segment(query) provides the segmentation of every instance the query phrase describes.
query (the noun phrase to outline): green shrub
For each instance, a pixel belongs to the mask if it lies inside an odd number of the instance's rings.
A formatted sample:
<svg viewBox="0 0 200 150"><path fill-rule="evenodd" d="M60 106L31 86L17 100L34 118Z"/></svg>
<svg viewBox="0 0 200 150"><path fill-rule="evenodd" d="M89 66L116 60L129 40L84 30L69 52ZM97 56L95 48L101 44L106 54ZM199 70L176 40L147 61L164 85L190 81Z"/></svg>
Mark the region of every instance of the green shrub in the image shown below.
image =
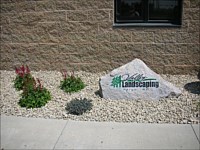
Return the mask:
<svg viewBox="0 0 200 150"><path fill-rule="evenodd" d="M44 89L39 90L41 89L31 90L27 93L29 94L22 94L22 95L21 99L20 99L18 104L22 107L31 108L38 108L44 106L45 106L45 105L51 98L50 92L47 89L43 88Z"/></svg>
<svg viewBox="0 0 200 150"><path fill-rule="evenodd" d="M67 71L62 71L64 72L61 72L63 76L64 79L61 81L60 86L61 89L68 93L76 92L79 91L85 87L85 85L81 79L82 78L76 77L75 78L74 73L72 73L72 74L68 76L66 72Z"/></svg>
<svg viewBox="0 0 200 150"><path fill-rule="evenodd" d="M41 85L41 83L39 79L37 79L38 83L38 85L37 86L36 82L34 78L34 82L33 82L29 80L30 81L25 81L25 82L22 94L20 95L22 96L21 99L20 99L18 104L22 107L31 108L38 108L44 106L51 98L50 92L45 88Z"/></svg>
<svg viewBox="0 0 200 150"><path fill-rule="evenodd" d="M82 99L75 99L68 103L66 107L66 110L71 114L77 115L81 115L87 111L91 110L93 105L92 106L91 100L87 100L86 98Z"/></svg>

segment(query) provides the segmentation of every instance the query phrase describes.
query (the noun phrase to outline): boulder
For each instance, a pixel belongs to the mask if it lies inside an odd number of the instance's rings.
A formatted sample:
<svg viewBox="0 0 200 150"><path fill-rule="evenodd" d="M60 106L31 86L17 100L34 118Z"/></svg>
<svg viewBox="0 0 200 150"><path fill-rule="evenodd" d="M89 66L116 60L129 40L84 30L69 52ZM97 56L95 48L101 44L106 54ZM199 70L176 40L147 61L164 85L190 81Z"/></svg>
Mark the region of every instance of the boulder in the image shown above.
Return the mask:
<svg viewBox="0 0 200 150"><path fill-rule="evenodd" d="M174 86L170 83L162 78L161 76L150 69L142 60L138 59L134 59L134 60L116 69L115 69L108 74L100 78L99 84L100 86L100 92L103 98L108 99L118 100L122 99L131 100L143 99L148 100L158 100L161 98L169 97L174 96L178 97L181 93L181 90Z"/></svg>

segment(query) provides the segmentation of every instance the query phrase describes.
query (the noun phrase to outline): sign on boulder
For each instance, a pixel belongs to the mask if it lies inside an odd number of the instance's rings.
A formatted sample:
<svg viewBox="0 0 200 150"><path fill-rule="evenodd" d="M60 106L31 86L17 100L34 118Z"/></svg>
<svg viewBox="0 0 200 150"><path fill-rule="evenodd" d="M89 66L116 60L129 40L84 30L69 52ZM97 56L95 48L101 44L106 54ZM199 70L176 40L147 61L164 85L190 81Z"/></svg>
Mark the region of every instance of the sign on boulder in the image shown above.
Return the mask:
<svg viewBox="0 0 200 150"><path fill-rule="evenodd" d="M138 59L134 59L134 60L116 69L115 69L108 74L100 78L100 92L103 98L108 99L118 100L122 99L131 100L141 99L152 100L158 100L161 98L167 97L174 96L178 97L181 93L181 90L180 90L167 81L165 80L159 75L153 71L148 67L146 65L142 60Z"/></svg>

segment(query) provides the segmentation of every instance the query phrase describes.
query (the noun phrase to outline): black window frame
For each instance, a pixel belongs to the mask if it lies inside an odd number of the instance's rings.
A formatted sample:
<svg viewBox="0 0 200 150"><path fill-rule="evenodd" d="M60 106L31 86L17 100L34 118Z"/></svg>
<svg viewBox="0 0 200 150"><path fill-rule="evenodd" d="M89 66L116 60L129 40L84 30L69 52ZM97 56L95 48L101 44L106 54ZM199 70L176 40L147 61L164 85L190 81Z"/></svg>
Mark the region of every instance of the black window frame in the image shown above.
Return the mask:
<svg viewBox="0 0 200 150"><path fill-rule="evenodd" d="M116 27L138 26L145 26L158 27L156 26L161 27L181 27L182 23L183 6L183 0L178 0L178 4L179 6L178 10L180 14L179 15L179 20L176 20L178 21L173 23L167 20L148 20L149 12L148 14L149 8L148 9L149 5L149 0L143 0L144 6L144 19L142 21L136 20L128 22L118 22L116 21L117 3L118 0L114 0L114 21L113 26Z"/></svg>

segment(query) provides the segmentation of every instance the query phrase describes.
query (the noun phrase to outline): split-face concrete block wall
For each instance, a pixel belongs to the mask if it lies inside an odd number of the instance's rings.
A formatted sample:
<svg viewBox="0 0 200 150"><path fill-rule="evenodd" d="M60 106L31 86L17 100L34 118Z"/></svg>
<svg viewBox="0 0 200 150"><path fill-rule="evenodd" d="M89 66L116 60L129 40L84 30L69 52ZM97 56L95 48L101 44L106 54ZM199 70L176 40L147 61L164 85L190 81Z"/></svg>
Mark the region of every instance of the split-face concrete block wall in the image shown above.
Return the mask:
<svg viewBox="0 0 200 150"><path fill-rule="evenodd" d="M1 0L1 21L0 25L1 33L1 69L11 70L16 66L24 64L29 65L32 70L57 70L64 69L73 70L71 69L95 72L109 70L118 67L136 58L140 58L155 71L158 73L181 74L194 73L200 69L200 47L199 33L200 35L199 8L200 4L199 0L184 0L182 24L182 28L156 27L139 27L117 28L113 28L113 13L114 9L113 0Z"/></svg>

